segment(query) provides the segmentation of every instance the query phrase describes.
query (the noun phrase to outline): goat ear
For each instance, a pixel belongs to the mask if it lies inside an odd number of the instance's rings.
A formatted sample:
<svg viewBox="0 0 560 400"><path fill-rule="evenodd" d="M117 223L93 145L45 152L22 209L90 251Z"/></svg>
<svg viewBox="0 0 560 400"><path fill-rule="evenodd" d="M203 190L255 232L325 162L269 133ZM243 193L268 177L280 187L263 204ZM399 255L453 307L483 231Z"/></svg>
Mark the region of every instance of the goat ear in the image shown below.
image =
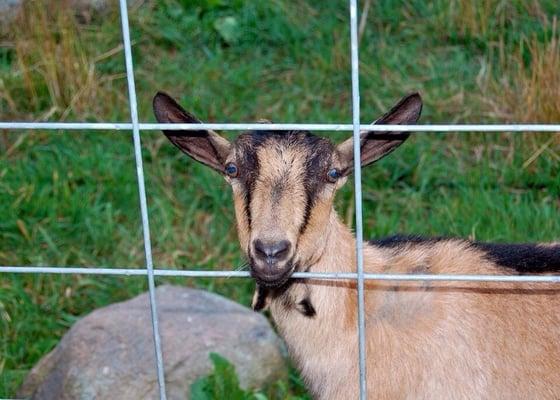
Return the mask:
<svg viewBox="0 0 560 400"><path fill-rule="evenodd" d="M409 132L390 131L386 132L370 132L366 131L361 133L360 138L361 162L362 167L366 166L380 159L390 153L400 145L410 136ZM375 125L392 124L399 125L415 124L420 116L422 108L422 101L421 96L417 93L413 93L401 99L390 111L374 122ZM337 147L341 161L343 166L342 170L349 174L353 169L353 139L349 138Z"/></svg>
<svg viewBox="0 0 560 400"><path fill-rule="evenodd" d="M172 143L182 151L198 161L222 173L224 173L225 161L231 149L230 142L213 131L209 130L163 130L163 132ZM157 121L161 123L200 123L200 121L181 107L177 102L168 95L159 91L153 99L153 108Z"/></svg>

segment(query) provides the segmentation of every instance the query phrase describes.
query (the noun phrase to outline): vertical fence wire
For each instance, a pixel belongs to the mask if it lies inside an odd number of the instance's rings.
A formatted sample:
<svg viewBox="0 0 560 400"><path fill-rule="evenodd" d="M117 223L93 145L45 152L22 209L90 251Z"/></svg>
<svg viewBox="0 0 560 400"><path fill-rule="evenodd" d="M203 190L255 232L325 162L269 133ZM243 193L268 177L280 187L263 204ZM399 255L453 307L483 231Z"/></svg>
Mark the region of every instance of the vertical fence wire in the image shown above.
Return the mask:
<svg viewBox="0 0 560 400"><path fill-rule="evenodd" d="M149 223L143 166L138 116L136 92L135 86L131 45L128 13L126 0L120 0L120 8L125 56L130 111L133 130L133 137L141 215L148 283L151 312L151 316L156 362L157 375L160 397L161 400L166 400L165 383L162 351L159 330L157 307L155 292L155 285Z"/></svg>
<svg viewBox="0 0 560 400"><path fill-rule="evenodd" d="M366 400L367 396L366 373L365 323L363 252L362 190L361 187L361 167L360 144L360 108L359 75L358 34L357 11L357 0L350 0L350 24L351 46L352 102L353 143L354 147L354 161L355 207L356 231L356 254L357 276L358 316L358 341L359 363L359 377L360 399Z"/></svg>

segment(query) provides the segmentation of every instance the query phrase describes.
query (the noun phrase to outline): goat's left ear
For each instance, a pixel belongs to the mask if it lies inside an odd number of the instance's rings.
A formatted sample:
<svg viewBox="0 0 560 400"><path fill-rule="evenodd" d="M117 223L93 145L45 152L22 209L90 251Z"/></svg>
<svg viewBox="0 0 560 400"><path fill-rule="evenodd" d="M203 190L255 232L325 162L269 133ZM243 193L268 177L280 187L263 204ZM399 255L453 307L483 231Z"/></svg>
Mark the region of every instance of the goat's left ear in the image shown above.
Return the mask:
<svg viewBox="0 0 560 400"><path fill-rule="evenodd" d="M223 174L225 166L225 161L231 149L230 142L211 130L163 130L164 133L172 143L184 152L196 160L214 169ZM157 120L161 123L200 123L200 121L191 114L184 110L175 100L165 93L158 92L153 100L153 109Z"/></svg>
<svg viewBox="0 0 560 400"><path fill-rule="evenodd" d="M409 132L390 131L386 132L366 132L361 133L360 137L361 163L362 168L380 159L391 152L405 141L410 136ZM417 93L413 93L401 99L390 111L374 122L374 124L389 124L400 125L415 124L420 116L422 108L422 101L421 96ZM347 176L353 169L353 138L349 138L337 146L342 165L342 169Z"/></svg>

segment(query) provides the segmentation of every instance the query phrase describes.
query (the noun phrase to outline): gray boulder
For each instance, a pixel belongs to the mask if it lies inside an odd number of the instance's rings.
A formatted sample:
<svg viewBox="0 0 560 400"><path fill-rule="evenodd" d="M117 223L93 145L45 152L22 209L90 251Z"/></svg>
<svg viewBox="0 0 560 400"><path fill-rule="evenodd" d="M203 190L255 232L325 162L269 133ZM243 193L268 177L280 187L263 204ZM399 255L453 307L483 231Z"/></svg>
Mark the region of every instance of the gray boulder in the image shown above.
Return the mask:
<svg viewBox="0 0 560 400"><path fill-rule="evenodd" d="M73 10L75 10L76 15L82 17L86 22L91 18L93 14L100 13L105 13L110 7L116 3L115 1L105 0L66 0L64 1L60 1L60 7L68 7ZM0 0L0 22L5 24L11 22L16 16L20 10L25 0ZM56 1L52 3L56 6Z"/></svg>
<svg viewBox="0 0 560 400"><path fill-rule="evenodd" d="M11 21L15 16L19 10L21 6L22 0L0 0L0 23L4 24Z"/></svg>
<svg viewBox="0 0 560 400"><path fill-rule="evenodd" d="M64 336L56 348L40 360L26 378L18 393L18 397L46 400L85 399L121 399L158 399L158 390L148 293L144 293L130 300L96 310L78 321ZM265 317L221 296L207 292L183 287L165 285L157 288L156 293L166 379L168 399L187 399L190 392L190 386L197 378L208 375L212 370L208 353L216 352L235 364L242 388L256 388L285 377L287 372L285 359L286 353L282 342L271 328Z"/></svg>

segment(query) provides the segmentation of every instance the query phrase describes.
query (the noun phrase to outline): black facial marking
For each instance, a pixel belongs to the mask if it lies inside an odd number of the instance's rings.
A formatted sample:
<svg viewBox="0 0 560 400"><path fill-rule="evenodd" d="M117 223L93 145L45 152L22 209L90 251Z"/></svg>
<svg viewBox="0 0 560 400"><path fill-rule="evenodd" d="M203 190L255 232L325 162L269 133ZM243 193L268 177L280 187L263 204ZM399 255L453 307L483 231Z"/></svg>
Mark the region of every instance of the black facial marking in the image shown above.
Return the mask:
<svg viewBox="0 0 560 400"><path fill-rule="evenodd" d="M247 217L248 227L249 231L251 228L252 222L252 218L250 206L252 197L252 191L246 186L244 197L245 203L244 202L245 213Z"/></svg>
<svg viewBox="0 0 560 400"><path fill-rule="evenodd" d="M304 217L303 221L300 227L300 234L304 233L307 227L315 201L317 195L327 183L327 173L331 166L332 159L332 155L334 151L334 147L332 143L325 139L312 136L313 140L308 141L309 156L306 161L305 170L304 184L306 192L306 201Z"/></svg>
<svg viewBox="0 0 560 400"><path fill-rule="evenodd" d="M262 286L257 286L256 290L257 292L257 297L255 302L253 305L253 310L255 311L259 311L263 310L266 305L266 300L269 293L269 289L261 287Z"/></svg>
<svg viewBox="0 0 560 400"><path fill-rule="evenodd" d="M270 293L273 299L279 299L281 304L285 311L289 312L294 310L300 313L306 317L312 318L316 316L316 311L310 299L309 290L306 290L307 293L303 299L298 302L293 293L287 290L290 287L288 286L277 289L273 289Z"/></svg>
<svg viewBox="0 0 560 400"><path fill-rule="evenodd" d="M443 241L450 240L466 243L471 247L484 253L486 258L501 267L511 269L520 274L533 273L548 273L560 271L560 245L553 245L547 246L536 244L508 244L494 243L472 242L462 239L457 239L441 237L428 238L420 236L410 235L396 235L390 237L369 241L370 244L378 247L389 248L396 248L408 245L428 245Z"/></svg>
<svg viewBox="0 0 560 400"><path fill-rule="evenodd" d="M251 229L252 219L250 204L252 200L252 195L259 172L259 164L254 144L251 139L251 137L246 134L239 136L235 143L237 150L236 154L239 154L239 159L237 159L238 169L239 170L237 179L243 184L244 190L244 196L245 202L244 206L248 221L248 228Z"/></svg>
<svg viewBox="0 0 560 400"><path fill-rule="evenodd" d="M298 309L304 316L312 318L312 317L316 316L316 311L311 302L309 298L308 297L298 302L299 305Z"/></svg>
<svg viewBox="0 0 560 400"><path fill-rule="evenodd" d="M242 134L238 137L233 145L237 147L241 159L237 160L239 171L239 178L244 185L246 193L245 197L246 201L245 208L250 222L251 219L250 205L256 180L259 174L259 163L256 155L259 147L270 145L271 141L287 145L296 145L302 147L302 153L306 158L304 175L303 179L306 192L306 204L302 223L300 227L300 233L304 232L307 227L316 196L327 182L326 178L331 163L334 146L328 139L315 136L306 131L253 131ZM277 181L272 186L273 201L277 201L285 189L285 182Z"/></svg>
<svg viewBox="0 0 560 400"><path fill-rule="evenodd" d="M313 203L313 198L311 197L311 193L309 193L306 189L306 199L303 222L300 227L300 235L304 233L307 226L309 222L310 217Z"/></svg>

